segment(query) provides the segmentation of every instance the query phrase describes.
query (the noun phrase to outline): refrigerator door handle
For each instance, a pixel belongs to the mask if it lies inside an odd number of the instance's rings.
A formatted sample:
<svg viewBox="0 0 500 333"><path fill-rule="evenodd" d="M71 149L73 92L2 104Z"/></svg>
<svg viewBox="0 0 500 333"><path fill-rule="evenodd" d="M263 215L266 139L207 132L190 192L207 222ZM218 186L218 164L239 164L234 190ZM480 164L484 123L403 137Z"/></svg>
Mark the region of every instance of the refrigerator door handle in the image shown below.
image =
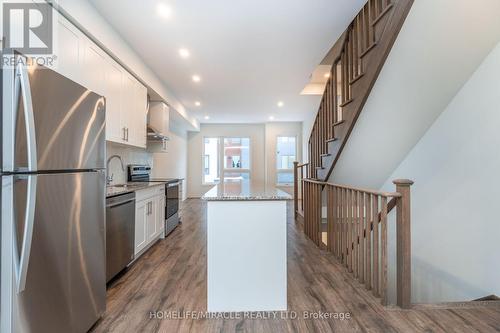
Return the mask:
<svg viewBox="0 0 500 333"><path fill-rule="evenodd" d="M23 100L24 108L24 115L26 132L28 157L28 171L37 171L37 150L33 108L31 90L27 68L20 61L17 66L16 71L16 87L19 83ZM16 94L18 98L18 89L16 88Z"/></svg>
<svg viewBox="0 0 500 333"><path fill-rule="evenodd" d="M25 218L21 252L18 256L17 252L18 246L17 241L17 237L14 237L15 265L16 280L17 292L18 294L24 291L25 287L32 242L33 234L35 212L36 196L36 190L37 176L33 175L28 176L27 191Z"/></svg>

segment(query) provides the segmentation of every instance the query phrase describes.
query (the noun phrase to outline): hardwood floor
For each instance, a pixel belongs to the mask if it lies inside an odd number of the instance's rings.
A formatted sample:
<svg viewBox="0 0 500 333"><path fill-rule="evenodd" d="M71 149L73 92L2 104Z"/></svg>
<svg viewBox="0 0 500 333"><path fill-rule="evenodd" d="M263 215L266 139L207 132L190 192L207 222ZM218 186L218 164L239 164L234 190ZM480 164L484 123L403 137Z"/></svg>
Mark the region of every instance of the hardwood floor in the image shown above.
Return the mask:
<svg viewBox="0 0 500 333"><path fill-rule="evenodd" d="M160 318L176 311L206 311L206 230L205 203L199 200L191 199L183 203L182 214L183 223L168 238L157 243L119 278L115 280L108 290L107 312L94 328L92 332L468 332L500 332L500 307L486 302L484 306L439 307L416 306L411 311L381 306L380 301L350 276L331 254L318 248L306 238L293 219L293 214L290 202L288 218L288 309L297 313L298 319L190 319ZM303 319L303 312L350 313L350 319Z"/></svg>

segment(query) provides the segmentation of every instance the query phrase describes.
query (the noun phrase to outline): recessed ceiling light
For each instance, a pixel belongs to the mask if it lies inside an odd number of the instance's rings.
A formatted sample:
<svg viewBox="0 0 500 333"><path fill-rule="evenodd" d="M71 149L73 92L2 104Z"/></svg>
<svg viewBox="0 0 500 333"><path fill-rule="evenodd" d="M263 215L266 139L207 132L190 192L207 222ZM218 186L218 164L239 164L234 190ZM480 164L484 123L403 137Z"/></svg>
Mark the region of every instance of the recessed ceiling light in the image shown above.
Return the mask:
<svg viewBox="0 0 500 333"><path fill-rule="evenodd" d="M158 3L157 8L157 12L160 17L166 18L170 18L172 14L172 10L171 7L164 3Z"/></svg>
<svg viewBox="0 0 500 333"><path fill-rule="evenodd" d="M329 78L330 76L330 72L328 72L324 74L325 79L326 78Z"/></svg>
<svg viewBox="0 0 500 333"><path fill-rule="evenodd" d="M273 116L269 116L269 120L272 121L276 118Z"/></svg>
<svg viewBox="0 0 500 333"><path fill-rule="evenodd" d="M179 55L183 58L187 58L191 55L190 54L189 50L185 48L181 48L180 50L179 48Z"/></svg>
<svg viewBox="0 0 500 333"><path fill-rule="evenodd" d="M284 106L284 102L283 101L279 101L277 104L278 107L283 107Z"/></svg>
<svg viewBox="0 0 500 333"><path fill-rule="evenodd" d="M201 106L201 102L197 101L195 101L195 106L199 106L197 107Z"/></svg>
<svg viewBox="0 0 500 333"><path fill-rule="evenodd" d="M205 116L204 117L205 120L209 120L211 118L207 115Z"/></svg>
<svg viewBox="0 0 500 333"><path fill-rule="evenodd" d="M199 82L201 81L201 77L198 75L194 75L193 74L192 79L194 82Z"/></svg>

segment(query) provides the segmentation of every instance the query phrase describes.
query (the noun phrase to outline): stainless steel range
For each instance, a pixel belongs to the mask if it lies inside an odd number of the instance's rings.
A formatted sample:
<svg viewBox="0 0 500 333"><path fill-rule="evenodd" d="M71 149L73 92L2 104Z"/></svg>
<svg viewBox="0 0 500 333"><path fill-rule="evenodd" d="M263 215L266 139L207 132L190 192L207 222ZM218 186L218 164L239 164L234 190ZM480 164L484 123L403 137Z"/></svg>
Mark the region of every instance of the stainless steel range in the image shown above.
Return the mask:
<svg viewBox="0 0 500 333"><path fill-rule="evenodd" d="M165 188L166 203L165 212L165 236L166 236L175 229L180 222L179 213L179 192L180 180L177 178L151 178L151 167L146 165L128 165L128 182L165 182Z"/></svg>

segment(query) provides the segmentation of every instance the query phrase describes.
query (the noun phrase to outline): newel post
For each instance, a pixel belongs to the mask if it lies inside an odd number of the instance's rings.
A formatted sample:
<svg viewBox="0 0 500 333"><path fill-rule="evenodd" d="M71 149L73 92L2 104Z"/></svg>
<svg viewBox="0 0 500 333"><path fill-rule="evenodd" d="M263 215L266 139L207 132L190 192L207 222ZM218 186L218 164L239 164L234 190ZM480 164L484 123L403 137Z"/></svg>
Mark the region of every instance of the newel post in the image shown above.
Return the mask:
<svg viewBox="0 0 500 333"><path fill-rule="evenodd" d="M294 168L294 192L294 215L295 219L297 219L298 209L298 162L296 161L293 162Z"/></svg>
<svg viewBox="0 0 500 333"><path fill-rule="evenodd" d="M411 209L410 188L413 183L413 181L406 179L397 179L392 182L396 185L396 192L400 193L401 197L397 199L397 211L396 232L397 238L396 242L397 252L397 305L402 308L410 308L411 304Z"/></svg>

